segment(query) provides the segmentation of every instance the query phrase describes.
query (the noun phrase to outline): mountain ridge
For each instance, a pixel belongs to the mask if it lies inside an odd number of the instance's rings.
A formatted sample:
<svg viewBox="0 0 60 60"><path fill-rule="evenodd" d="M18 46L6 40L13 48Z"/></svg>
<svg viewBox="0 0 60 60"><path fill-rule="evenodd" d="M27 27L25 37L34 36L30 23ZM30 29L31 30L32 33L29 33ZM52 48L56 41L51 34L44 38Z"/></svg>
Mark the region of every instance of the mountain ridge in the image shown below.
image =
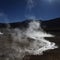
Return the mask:
<svg viewBox="0 0 60 60"><path fill-rule="evenodd" d="M55 18L57 19L53 19L44 21L40 20L36 20L35 21L39 21L41 23L41 27L46 30L60 30L60 18ZM21 22L17 22L9 23L0 23L0 28L7 28L8 26L6 25L10 25L10 28L17 28L15 27L19 28L28 27L28 23L32 21L33 21L35 20L30 19L31 20L26 20Z"/></svg>

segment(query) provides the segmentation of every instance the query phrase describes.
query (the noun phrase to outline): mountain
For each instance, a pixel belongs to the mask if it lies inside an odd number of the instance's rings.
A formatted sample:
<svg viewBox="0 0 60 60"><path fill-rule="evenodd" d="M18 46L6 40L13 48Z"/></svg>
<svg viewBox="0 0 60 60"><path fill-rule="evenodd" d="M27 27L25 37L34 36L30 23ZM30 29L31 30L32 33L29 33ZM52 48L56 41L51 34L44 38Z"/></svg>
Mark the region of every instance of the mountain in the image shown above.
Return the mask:
<svg viewBox="0 0 60 60"><path fill-rule="evenodd" d="M60 18L55 18L57 19L53 19L44 21L40 20L35 20L38 21L41 23L41 27L46 30L49 31L47 30L52 30L57 31L55 30L60 30ZM29 22L33 21L31 18L30 20L26 20L21 22L17 22L9 23L10 27L11 28L17 28L15 27L19 28L23 28L24 26L24 28L28 27ZM7 22L7 24L5 23L0 23L0 28L6 28L8 24Z"/></svg>
<svg viewBox="0 0 60 60"><path fill-rule="evenodd" d="M52 30L57 31L55 30L60 30L60 18L55 18L57 19L52 19L47 21L43 21L42 24L42 28L46 30Z"/></svg>

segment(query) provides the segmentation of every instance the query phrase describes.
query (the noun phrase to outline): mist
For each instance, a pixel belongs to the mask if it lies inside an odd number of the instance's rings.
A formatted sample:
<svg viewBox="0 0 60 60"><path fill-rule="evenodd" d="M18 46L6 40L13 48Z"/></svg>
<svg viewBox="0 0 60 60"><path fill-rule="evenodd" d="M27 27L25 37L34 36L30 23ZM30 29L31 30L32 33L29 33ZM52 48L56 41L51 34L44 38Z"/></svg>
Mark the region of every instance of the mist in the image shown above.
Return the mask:
<svg viewBox="0 0 60 60"><path fill-rule="evenodd" d="M29 27L25 30L21 30L20 28L16 28L12 30L11 35L13 40L12 47L11 48L15 50L15 54L14 52L16 58L18 58L23 59L25 55L42 55L44 51L46 51L52 49L58 48L58 47L54 42L50 42L50 41L45 39L44 37L54 37L54 35L48 34L41 28L41 23L38 21L32 21L29 23ZM10 55L13 56L13 54Z"/></svg>

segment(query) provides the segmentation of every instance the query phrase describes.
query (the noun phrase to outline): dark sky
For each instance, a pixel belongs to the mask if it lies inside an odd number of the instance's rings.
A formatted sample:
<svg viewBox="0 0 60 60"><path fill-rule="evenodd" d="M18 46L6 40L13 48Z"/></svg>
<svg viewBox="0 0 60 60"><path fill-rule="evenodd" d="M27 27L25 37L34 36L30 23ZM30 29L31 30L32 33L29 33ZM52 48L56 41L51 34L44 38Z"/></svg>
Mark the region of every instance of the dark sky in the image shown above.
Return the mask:
<svg viewBox="0 0 60 60"><path fill-rule="evenodd" d="M45 20L49 19L56 18L60 17L60 0L0 0L0 22L15 22L13 21L17 22L15 21L21 21L28 18L31 18L36 19L34 18L38 19L42 19Z"/></svg>

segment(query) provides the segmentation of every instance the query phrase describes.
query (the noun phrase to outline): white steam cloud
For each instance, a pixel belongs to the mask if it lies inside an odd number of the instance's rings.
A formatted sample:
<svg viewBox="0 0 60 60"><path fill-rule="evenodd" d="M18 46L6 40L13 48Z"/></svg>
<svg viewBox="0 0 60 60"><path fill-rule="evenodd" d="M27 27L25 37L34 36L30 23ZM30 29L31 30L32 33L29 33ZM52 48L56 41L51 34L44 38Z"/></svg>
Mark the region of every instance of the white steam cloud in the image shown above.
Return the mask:
<svg viewBox="0 0 60 60"><path fill-rule="evenodd" d="M37 18L35 16L31 15L27 15L25 16L28 20L32 19L35 20Z"/></svg>
<svg viewBox="0 0 60 60"><path fill-rule="evenodd" d="M0 31L0 35L3 35L2 31L1 33Z"/></svg>
<svg viewBox="0 0 60 60"><path fill-rule="evenodd" d="M27 4L26 5L25 17L29 19L35 19L36 18L34 14L32 12L33 7L34 8L36 4L35 5L35 0L26 0Z"/></svg>
<svg viewBox="0 0 60 60"><path fill-rule="evenodd" d="M35 5L35 1L33 0L26 0L27 2L27 9L31 10Z"/></svg>
<svg viewBox="0 0 60 60"><path fill-rule="evenodd" d="M13 39L12 48L13 49L15 50L14 56L15 58L19 58L22 59L25 55L29 54L27 55L41 55L43 52L44 51L51 49L54 49L59 47L57 46L56 46L54 42L51 42L43 38L46 37L55 37L53 35L45 33L42 29L40 25L39 21L33 21L29 23L29 28L28 26L27 30L22 30L17 28L13 29L12 33L11 34ZM9 55L13 57L13 54Z"/></svg>

